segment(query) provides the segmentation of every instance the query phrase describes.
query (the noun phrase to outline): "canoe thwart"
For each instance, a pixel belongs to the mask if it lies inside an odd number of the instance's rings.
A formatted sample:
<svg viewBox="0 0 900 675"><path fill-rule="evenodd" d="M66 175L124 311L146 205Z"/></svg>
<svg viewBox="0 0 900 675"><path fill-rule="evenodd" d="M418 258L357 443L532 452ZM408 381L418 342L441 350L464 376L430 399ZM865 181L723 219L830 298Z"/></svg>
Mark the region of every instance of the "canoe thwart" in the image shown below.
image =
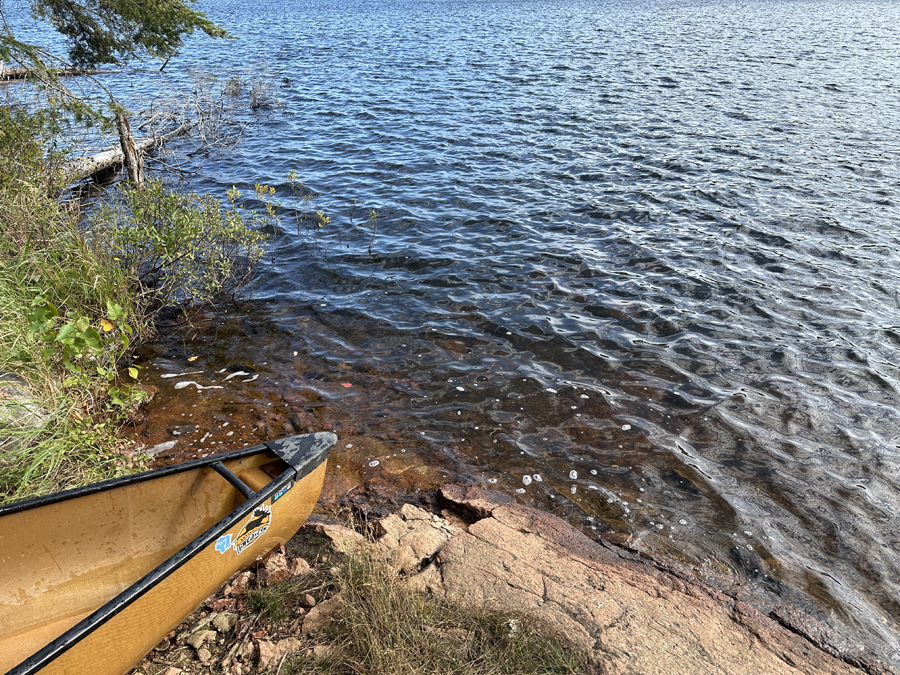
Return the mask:
<svg viewBox="0 0 900 675"><path fill-rule="evenodd" d="M216 472L224 478L247 499L251 499L257 492L252 489L230 470L220 461L216 461L210 465Z"/></svg>

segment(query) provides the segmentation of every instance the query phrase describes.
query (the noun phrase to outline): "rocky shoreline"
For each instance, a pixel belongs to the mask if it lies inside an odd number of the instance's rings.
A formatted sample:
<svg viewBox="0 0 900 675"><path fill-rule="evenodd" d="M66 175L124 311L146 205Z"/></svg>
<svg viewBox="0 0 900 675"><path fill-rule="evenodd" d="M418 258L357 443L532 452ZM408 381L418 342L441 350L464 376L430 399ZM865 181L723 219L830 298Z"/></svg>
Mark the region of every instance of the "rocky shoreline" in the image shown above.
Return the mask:
<svg viewBox="0 0 900 675"><path fill-rule="evenodd" d="M610 542L593 541L557 517L518 503L507 495L475 487L448 485L431 495L430 512L408 504L370 524L369 530L400 583L447 603L531 616L560 642L577 651L584 672L630 675L718 673L729 674L844 674L897 675L894 669L842 640L823 625L796 609L781 606L765 614L737 593L721 589L733 581L724 577L713 584L695 569L670 560L635 552ZM268 624L250 609L248 595L253 587L272 587L305 576L364 537L330 518L315 515L294 539L224 585L142 662L135 671L145 675L278 673L287 657L297 653L312 659L329 659L337 647L317 637L341 607L341 598L305 595L286 609L287 615L278 625ZM303 543L315 535L327 544L313 552Z"/></svg>

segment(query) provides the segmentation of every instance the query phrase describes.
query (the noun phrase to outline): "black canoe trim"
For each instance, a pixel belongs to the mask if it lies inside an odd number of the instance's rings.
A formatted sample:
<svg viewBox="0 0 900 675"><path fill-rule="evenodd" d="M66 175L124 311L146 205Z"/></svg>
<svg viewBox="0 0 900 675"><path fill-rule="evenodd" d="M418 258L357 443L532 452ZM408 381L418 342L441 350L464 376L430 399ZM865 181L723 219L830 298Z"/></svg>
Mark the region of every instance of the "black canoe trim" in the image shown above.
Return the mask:
<svg viewBox="0 0 900 675"><path fill-rule="evenodd" d="M323 452L327 453L337 440L337 436L329 432L318 432L278 440L205 458L117 478L6 505L0 507L0 517L10 514L120 487L213 465L217 462L225 462L250 456L268 449L274 452L297 471L297 480L311 472L321 462L316 460L317 455ZM313 455L302 457L294 452L281 455L282 447L292 448L300 445L314 451Z"/></svg>
<svg viewBox="0 0 900 675"><path fill-rule="evenodd" d="M220 535L236 525L257 507L293 481L301 479L310 473L325 460L336 438L333 434L321 434L327 437L310 444L310 448L319 452L308 457L296 457L298 468L294 463L287 469L224 518L193 540L160 565L97 610L8 672L7 675L31 675L36 673L164 580L203 550L217 540ZM49 498L65 495L64 499L100 491L140 481L121 482L122 478L21 503L12 507L28 504L30 508L36 505L31 502L43 500L42 504L51 503L62 500ZM267 448L268 444L207 458L215 461L239 458L269 449L278 454L277 448ZM167 470L176 467L167 468L135 475L129 478L143 477L142 480L179 472ZM208 466L214 462L203 460L180 465L188 470ZM0 516L10 511L0 511Z"/></svg>

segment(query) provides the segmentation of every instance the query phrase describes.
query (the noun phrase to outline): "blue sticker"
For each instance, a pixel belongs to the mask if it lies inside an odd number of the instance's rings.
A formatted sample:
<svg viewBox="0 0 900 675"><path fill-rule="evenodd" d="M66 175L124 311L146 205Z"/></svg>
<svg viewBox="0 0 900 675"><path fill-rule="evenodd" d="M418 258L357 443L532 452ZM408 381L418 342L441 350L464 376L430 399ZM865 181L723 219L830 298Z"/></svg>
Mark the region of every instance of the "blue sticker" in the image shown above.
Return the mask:
<svg viewBox="0 0 900 675"><path fill-rule="evenodd" d="M273 504L280 498L289 490L293 487L294 483L293 481L274 494L270 503Z"/></svg>
<svg viewBox="0 0 900 675"><path fill-rule="evenodd" d="M220 537L217 541L215 547L216 550L221 553L225 553L231 546L232 540L232 534L227 534Z"/></svg>

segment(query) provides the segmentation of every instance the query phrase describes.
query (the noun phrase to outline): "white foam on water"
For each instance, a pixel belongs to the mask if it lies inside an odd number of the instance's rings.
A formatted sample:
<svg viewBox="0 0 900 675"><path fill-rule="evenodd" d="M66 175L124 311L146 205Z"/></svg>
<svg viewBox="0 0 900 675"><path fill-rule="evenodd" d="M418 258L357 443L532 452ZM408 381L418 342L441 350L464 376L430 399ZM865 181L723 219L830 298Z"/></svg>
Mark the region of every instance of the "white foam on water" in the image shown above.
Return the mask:
<svg viewBox="0 0 900 675"><path fill-rule="evenodd" d="M223 387L219 385L209 385L207 386L201 385L195 381L190 380L186 381L182 381L175 384L174 388L178 390L185 388L192 384L199 390L210 389L222 389Z"/></svg>

